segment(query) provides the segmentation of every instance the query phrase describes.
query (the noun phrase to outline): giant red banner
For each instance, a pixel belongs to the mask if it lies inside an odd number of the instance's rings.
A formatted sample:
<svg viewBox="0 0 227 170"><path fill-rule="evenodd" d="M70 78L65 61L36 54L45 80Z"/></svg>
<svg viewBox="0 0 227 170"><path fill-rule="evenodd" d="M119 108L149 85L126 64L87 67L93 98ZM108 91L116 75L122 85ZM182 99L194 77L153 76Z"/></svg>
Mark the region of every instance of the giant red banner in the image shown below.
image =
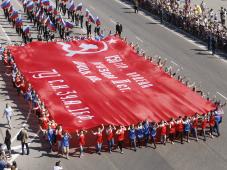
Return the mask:
<svg viewBox="0 0 227 170"><path fill-rule="evenodd" d="M178 81L172 78L161 69L152 63L137 55L125 42L118 38L110 36L103 41L87 40L68 42L54 42L48 43L38 42L34 42L22 47L11 47L11 51L20 70L33 87L38 93L56 122L62 124L64 128L70 131L82 128L86 129L95 127L101 124L129 125L147 119L153 121L167 120L171 117L177 118L178 116L191 115L196 112L204 113L209 111L215 107L210 103Z"/></svg>

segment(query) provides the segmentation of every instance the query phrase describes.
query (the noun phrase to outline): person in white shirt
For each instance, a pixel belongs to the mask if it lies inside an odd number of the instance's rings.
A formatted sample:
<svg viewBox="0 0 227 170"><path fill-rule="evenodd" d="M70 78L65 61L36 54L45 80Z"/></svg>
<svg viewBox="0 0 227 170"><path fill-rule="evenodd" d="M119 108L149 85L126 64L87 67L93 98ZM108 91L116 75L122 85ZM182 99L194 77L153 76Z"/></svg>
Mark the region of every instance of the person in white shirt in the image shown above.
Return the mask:
<svg viewBox="0 0 227 170"><path fill-rule="evenodd" d="M13 111L11 107L7 104L6 103L6 108L4 110L3 118L5 116L7 120L10 130L11 128L11 123L10 125L11 119L11 118L13 115Z"/></svg>
<svg viewBox="0 0 227 170"><path fill-rule="evenodd" d="M63 170L63 167L60 165L61 161L57 161L59 162L56 162L53 170Z"/></svg>

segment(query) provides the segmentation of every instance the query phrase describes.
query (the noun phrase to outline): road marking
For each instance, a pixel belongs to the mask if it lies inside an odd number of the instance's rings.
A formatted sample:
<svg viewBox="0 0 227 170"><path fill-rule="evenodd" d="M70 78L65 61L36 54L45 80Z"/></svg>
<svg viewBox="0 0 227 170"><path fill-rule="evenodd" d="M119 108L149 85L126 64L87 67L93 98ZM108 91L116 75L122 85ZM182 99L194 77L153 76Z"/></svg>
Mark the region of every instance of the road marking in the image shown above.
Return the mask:
<svg viewBox="0 0 227 170"><path fill-rule="evenodd" d="M179 66L177 63L172 60L171 59L171 63L172 63L177 66Z"/></svg>
<svg viewBox="0 0 227 170"><path fill-rule="evenodd" d="M91 9L95 11L95 7L91 5L89 5Z"/></svg>
<svg viewBox="0 0 227 170"><path fill-rule="evenodd" d="M16 2L22 9L23 7L20 2L17 1L19 0L16 0Z"/></svg>
<svg viewBox="0 0 227 170"><path fill-rule="evenodd" d="M13 154L11 160L10 158L9 163L11 163L15 160L21 155L19 154ZM37 135L41 132L40 131L39 129L37 133L36 133L28 144L29 145L32 143L36 136L37 137L39 136ZM21 149L21 145L17 145L17 146L12 147L12 150L16 150Z"/></svg>
<svg viewBox="0 0 227 170"><path fill-rule="evenodd" d="M137 36L135 38L139 41L143 43L143 40L141 39Z"/></svg>
<svg viewBox="0 0 227 170"><path fill-rule="evenodd" d="M198 47L204 50L206 50L207 49L205 45L202 45L198 44L193 40L191 40L187 38L182 34L178 33L171 29L163 25L159 24L159 26L171 32L181 38ZM158 21L150 17L153 17L151 16L147 16L143 11L139 11L139 13L138 14L144 17L153 22L158 22ZM125 3L118 0L116 0L114 1L128 8L131 8L131 6L127 4L125 4ZM227 63L227 60L223 59L220 55L215 54L214 56L213 54L214 57L219 59L224 62Z"/></svg>
<svg viewBox="0 0 227 170"><path fill-rule="evenodd" d="M110 19L111 22L115 24L118 23L112 19Z"/></svg>
<svg viewBox="0 0 227 170"><path fill-rule="evenodd" d="M7 41L11 43L12 42L8 35L7 34L5 30L0 23L0 27L5 35L5 36L7 39Z"/></svg>
<svg viewBox="0 0 227 170"><path fill-rule="evenodd" d="M20 128L20 129L16 134L11 140L11 143L13 143L16 139L18 135L23 128ZM31 112L29 113L28 114L26 121L27 123L29 118L30 118ZM23 126L26 126L26 124L23 124Z"/></svg>
<svg viewBox="0 0 227 170"><path fill-rule="evenodd" d="M23 128L21 128L11 140L11 144L12 143L16 140L18 135Z"/></svg>
<svg viewBox="0 0 227 170"><path fill-rule="evenodd" d="M218 94L224 98L226 101L227 99L227 97L222 94L219 92L216 93Z"/></svg>

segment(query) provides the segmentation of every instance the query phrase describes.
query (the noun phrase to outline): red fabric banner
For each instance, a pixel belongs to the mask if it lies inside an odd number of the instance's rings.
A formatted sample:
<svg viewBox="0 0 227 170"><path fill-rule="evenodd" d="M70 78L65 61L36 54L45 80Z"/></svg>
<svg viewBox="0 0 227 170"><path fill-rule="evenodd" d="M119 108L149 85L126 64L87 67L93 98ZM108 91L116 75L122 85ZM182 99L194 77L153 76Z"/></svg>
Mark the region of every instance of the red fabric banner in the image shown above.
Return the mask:
<svg viewBox="0 0 227 170"><path fill-rule="evenodd" d="M33 42L25 46L17 47L11 47L11 51L19 68L28 81L38 93L41 99L45 104L55 121L63 125L64 129L71 131L82 128L87 129L95 127L101 124L129 125L146 119L153 121L167 120L171 117L175 118L179 116L190 115L194 114L195 112L204 113L214 109L214 105L204 99L181 83L171 77L160 68L136 54L129 45L119 38L110 36L103 41L87 40L68 42L52 42L48 43L38 42Z"/></svg>

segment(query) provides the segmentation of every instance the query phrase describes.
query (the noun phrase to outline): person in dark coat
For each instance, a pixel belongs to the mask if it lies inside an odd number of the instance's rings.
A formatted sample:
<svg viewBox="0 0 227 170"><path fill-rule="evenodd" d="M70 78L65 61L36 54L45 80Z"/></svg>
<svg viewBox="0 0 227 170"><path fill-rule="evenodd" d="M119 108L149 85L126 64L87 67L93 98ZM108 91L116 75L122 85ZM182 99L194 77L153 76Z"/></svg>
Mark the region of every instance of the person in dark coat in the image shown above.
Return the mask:
<svg viewBox="0 0 227 170"><path fill-rule="evenodd" d="M6 134L5 138L4 143L6 146L9 153L9 157L11 157L11 135L9 130L7 128L6 133Z"/></svg>

